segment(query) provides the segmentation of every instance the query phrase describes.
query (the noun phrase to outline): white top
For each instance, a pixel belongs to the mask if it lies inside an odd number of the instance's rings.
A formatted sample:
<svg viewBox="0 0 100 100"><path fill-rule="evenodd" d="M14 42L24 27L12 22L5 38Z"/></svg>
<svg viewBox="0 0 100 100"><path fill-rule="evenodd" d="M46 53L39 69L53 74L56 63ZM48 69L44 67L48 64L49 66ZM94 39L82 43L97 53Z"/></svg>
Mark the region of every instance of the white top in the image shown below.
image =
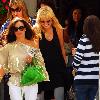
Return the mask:
<svg viewBox="0 0 100 100"><path fill-rule="evenodd" d="M0 64L4 69L6 73L10 72L11 76L9 80L10 83L11 81L11 83L19 86L20 85L20 81L21 73L25 66L26 64L25 59L26 55L27 57L30 53L33 57L35 54L35 56L38 60L38 64L41 66L45 66L44 61L42 55L40 51L40 49L31 47L25 44L18 42L12 42L14 43L9 43L3 47L1 48L0 49Z"/></svg>

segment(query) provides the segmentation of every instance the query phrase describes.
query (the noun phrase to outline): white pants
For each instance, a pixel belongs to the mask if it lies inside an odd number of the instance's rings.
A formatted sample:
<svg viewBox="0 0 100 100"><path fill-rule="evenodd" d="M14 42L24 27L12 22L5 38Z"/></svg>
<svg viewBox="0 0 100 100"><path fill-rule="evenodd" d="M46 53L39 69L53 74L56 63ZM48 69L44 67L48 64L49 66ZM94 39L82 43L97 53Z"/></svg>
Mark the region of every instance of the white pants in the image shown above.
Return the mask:
<svg viewBox="0 0 100 100"><path fill-rule="evenodd" d="M37 98L38 89L38 85L36 84L37 85L27 86L19 87L14 85L10 83L7 85L9 85L9 89L10 99L13 100L23 100L23 94L25 98L25 100L36 100Z"/></svg>

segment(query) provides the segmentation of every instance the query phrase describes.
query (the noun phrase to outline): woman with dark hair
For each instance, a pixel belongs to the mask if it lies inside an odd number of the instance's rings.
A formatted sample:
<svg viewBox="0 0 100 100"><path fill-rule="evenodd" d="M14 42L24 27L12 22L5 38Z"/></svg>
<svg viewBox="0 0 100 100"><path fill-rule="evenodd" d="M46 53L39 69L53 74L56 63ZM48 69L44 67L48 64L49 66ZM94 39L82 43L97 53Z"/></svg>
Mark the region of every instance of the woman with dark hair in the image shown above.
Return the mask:
<svg viewBox="0 0 100 100"><path fill-rule="evenodd" d="M20 20L17 20L16 23L11 23L10 28L9 26L9 31L7 37L7 41L8 43L12 43L12 42L16 41L17 38L15 32L16 31L19 29L15 28L15 24ZM25 32L25 38L28 40L32 39L33 35L33 32L30 26L26 21L22 20L19 21L22 22L24 25L24 27L22 26L19 27L20 30L23 30L25 28L26 29ZM29 34L28 35L28 33L29 33Z"/></svg>
<svg viewBox="0 0 100 100"><path fill-rule="evenodd" d="M73 68L74 66L73 75L75 71L76 72L75 74L74 81L76 96L77 100L94 100L98 89L99 72L99 60L100 44L99 46L100 42L100 21L98 17L93 15L88 16L84 21L83 30L84 33L80 39L78 44L76 52L74 57L73 66Z"/></svg>
<svg viewBox="0 0 100 100"><path fill-rule="evenodd" d="M38 4L38 8L40 8L44 6L50 6L53 10L54 6L54 5L52 1L48 0L40 0L40 2Z"/></svg>
<svg viewBox="0 0 100 100"><path fill-rule="evenodd" d="M21 73L25 67L26 64L32 62L32 58L35 54L35 56L37 59L39 65L44 67L45 66L43 58L39 48L38 42L37 44L36 40L36 36L31 27L25 20L19 18L15 18L11 23L8 29L7 42L9 43L4 46L5 47L0 48L0 78L1 80L4 74L5 73L9 72L11 76L9 79L8 84L9 88L9 92L10 98L12 100L23 100L23 96L25 96L25 100L35 100L37 99L38 85L36 84L29 85L23 86L22 87L20 83L21 79ZM32 56L30 56L30 52L31 54Z"/></svg>
<svg viewBox="0 0 100 100"><path fill-rule="evenodd" d="M83 32L83 17L82 19L83 15L80 7L77 6L76 8L76 6L71 10L70 15L68 19L69 20L65 20L65 24L64 35L64 44L66 52L67 62L67 66L66 64L67 68L67 77L68 75L67 79L68 79L67 88L68 94L73 88L73 84L74 78L72 74L73 67L72 65L73 59L72 50L77 47L77 45L81 36L82 36Z"/></svg>
<svg viewBox="0 0 100 100"><path fill-rule="evenodd" d="M31 23L29 24L33 26L35 23L35 19L29 16L28 13L27 7L24 1L25 0L10 0L9 5L9 7L7 15L7 19L5 23L1 26L0 31L0 46L5 46L3 45L7 44L7 38L6 40L8 32L8 28L10 23L13 19L14 18L16 17L23 18L29 23ZM6 84L10 76L9 75L5 75L3 79L4 83L3 81L1 84L3 83L4 85L4 91L5 89L4 94L6 96L3 96L9 98L9 95L7 94L8 92L7 93L8 89L8 88L7 84Z"/></svg>
<svg viewBox="0 0 100 100"><path fill-rule="evenodd" d="M74 47L77 47L77 45L81 36L82 36L83 32L83 18L81 17L83 17L81 9L78 7L76 7L72 9L71 14L68 20L68 33L70 37L72 44L73 42Z"/></svg>

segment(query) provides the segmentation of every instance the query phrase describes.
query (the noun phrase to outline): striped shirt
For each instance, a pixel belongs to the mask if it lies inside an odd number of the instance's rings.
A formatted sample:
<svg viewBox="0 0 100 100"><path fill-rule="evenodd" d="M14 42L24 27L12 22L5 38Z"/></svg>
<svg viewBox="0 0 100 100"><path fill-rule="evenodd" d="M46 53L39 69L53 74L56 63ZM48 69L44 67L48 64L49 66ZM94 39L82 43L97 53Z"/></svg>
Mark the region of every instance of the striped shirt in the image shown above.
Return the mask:
<svg viewBox="0 0 100 100"><path fill-rule="evenodd" d="M80 85L84 84L88 85L89 84L94 85L98 84L99 74L99 54L98 54L94 52L93 53L92 46L92 45L89 40L85 34L83 34L83 35L80 39L78 44L76 53L74 59L73 63L73 67L77 69L77 72L75 78L74 76L74 80L75 84L80 84Z"/></svg>

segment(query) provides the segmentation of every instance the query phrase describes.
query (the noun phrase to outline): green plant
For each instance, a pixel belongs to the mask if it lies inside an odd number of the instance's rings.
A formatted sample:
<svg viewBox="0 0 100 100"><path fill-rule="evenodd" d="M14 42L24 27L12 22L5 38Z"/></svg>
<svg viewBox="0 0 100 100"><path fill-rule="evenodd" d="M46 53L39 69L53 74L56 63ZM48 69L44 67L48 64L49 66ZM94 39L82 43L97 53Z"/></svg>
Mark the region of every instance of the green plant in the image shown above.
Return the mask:
<svg viewBox="0 0 100 100"><path fill-rule="evenodd" d="M3 14L7 13L9 6L9 0L0 0L0 15L5 15Z"/></svg>

